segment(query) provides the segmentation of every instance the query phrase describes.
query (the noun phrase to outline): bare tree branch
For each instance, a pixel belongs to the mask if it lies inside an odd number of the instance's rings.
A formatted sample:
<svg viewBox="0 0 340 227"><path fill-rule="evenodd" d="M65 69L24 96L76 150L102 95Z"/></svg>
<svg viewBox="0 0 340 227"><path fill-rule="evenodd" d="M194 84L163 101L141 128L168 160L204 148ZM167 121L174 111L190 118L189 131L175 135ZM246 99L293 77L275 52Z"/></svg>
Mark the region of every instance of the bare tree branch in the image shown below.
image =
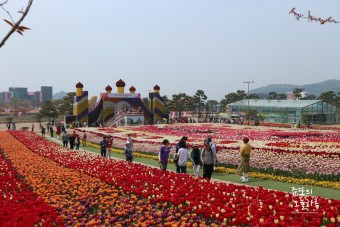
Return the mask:
<svg viewBox="0 0 340 227"><path fill-rule="evenodd" d="M294 10L297 8L292 8L289 14L293 14L295 18L299 21L302 17L302 19L306 19L310 22L320 22L320 24L331 23L340 23L340 22L335 20L331 17L329 17L326 19L314 17L315 16L311 15L311 11L308 11L308 15L307 17L300 13L298 13Z"/></svg>
<svg viewBox="0 0 340 227"><path fill-rule="evenodd" d="M6 2L0 3L0 7L8 14L11 19L14 25L15 22L11 15L9 11L5 9L4 5L7 4L8 0L4 1Z"/></svg>
<svg viewBox="0 0 340 227"><path fill-rule="evenodd" d="M14 32L18 31L18 28L28 13L33 3L33 0L29 0L26 7L25 11L21 12L22 14L19 20L15 23L14 24L11 29L8 33L3 39L0 44L0 48L2 47L9 38ZM7 3L7 0L5 2L1 4L1 6L2 8L4 4Z"/></svg>

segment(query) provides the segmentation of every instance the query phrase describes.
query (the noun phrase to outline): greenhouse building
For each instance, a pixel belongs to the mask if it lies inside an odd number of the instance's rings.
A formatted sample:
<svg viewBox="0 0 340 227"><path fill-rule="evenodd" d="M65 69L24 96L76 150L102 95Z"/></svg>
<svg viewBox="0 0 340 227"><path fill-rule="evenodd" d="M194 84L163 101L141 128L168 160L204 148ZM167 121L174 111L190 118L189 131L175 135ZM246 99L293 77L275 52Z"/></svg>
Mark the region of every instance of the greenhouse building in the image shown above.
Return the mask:
<svg viewBox="0 0 340 227"><path fill-rule="evenodd" d="M255 115L261 119L266 122L274 122L289 123L301 121L303 123L312 122L310 123L325 124L331 124L340 123L340 108L333 105L327 103L321 100L274 100L252 99L245 99L240 101L229 104L229 114L232 116L244 116L248 113Z"/></svg>

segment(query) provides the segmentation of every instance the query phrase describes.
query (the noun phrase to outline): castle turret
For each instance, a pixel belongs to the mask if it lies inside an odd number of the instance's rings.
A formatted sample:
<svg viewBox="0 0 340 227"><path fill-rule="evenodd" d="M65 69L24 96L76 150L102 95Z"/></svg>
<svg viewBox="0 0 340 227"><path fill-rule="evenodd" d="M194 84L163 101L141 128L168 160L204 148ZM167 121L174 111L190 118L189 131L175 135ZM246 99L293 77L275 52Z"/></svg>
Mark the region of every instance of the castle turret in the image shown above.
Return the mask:
<svg viewBox="0 0 340 227"><path fill-rule="evenodd" d="M133 86L132 85L129 89L129 90L131 94L135 94L136 88Z"/></svg>
<svg viewBox="0 0 340 227"><path fill-rule="evenodd" d="M154 92L156 93L160 93L160 87L157 85L155 85L154 88Z"/></svg>
<svg viewBox="0 0 340 227"><path fill-rule="evenodd" d="M76 85L76 96L81 96L83 92L83 84L80 82L79 81Z"/></svg>
<svg viewBox="0 0 340 227"><path fill-rule="evenodd" d="M164 122L164 118L168 118L167 117L163 112L164 112L164 103L163 99L160 95L160 87L157 85L155 85L153 89L154 89L154 92L149 94L150 102L149 107L151 112L154 114L154 119L152 120L159 122Z"/></svg>
<svg viewBox="0 0 340 227"><path fill-rule="evenodd" d="M112 90L112 88L109 84L108 87L107 85L105 89L107 94L110 94Z"/></svg>
<svg viewBox="0 0 340 227"><path fill-rule="evenodd" d="M87 91L83 91L83 84L79 82L76 85L76 96L74 97L73 108L73 115L76 116L76 120L79 122L88 122L88 93Z"/></svg>
<svg viewBox="0 0 340 227"><path fill-rule="evenodd" d="M118 93L124 93L125 82L120 79L120 80L116 82L117 92Z"/></svg>

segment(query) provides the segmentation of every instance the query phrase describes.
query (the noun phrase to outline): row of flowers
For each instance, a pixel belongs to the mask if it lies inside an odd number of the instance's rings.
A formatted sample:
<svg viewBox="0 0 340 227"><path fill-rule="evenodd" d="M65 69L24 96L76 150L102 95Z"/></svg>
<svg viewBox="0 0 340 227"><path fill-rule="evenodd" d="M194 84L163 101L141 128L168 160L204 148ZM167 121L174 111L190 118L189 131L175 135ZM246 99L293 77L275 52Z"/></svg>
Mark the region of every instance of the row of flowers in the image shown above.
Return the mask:
<svg viewBox="0 0 340 227"><path fill-rule="evenodd" d="M147 199L153 204L169 203L179 208L181 212L186 212L192 216L201 216L209 220L213 218L216 222L231 225L250 225L254 226L278 224L284 226L290 225L315 226L322 224L334 225L340 221L339 211L340 207L340 200L324 199L317 197L301 197L283 192L271 191L266 189L243 186L206 181L201 178L195 178L186 174L177 174L138 164L121 161L109 160L87 152L70 151L55 144L46 141L31 132L13 131L12 134L31 149L42 156L47 157L78 172L100 179L106 183L112 184L126 193L132 193ZM308 208L295 202L301 199L313 201ZM183 218L180 212L179 217Z"/></svg>
<svg viewBox="0 0 340 227"><path fill-rule="evenodd" d="M167 138L171 142L175 143L184 135L188 137L191 143L202 143L204 138L212 135L214 142L218 145L218 149L223 149L227 145L233 147L238 147L243 136L248 136L256 148L265 149L271 148L283 151L297 153L295 152L314 154L320 153L320 155L329 154L340 155L340 130L318 132L308 131L291 132L283 129L279 130L262 127L261 129L255 128L257 129L238 126L228 127L206 126L197 126L186 125L182 126L170 125L160 125L159 127L155 126L142 126L114 128L89 128L89 130L100 135L108 134L111 133L118 137L122 137L126 136L126 133L130 133L138 141L161 142L163 138ZM210 129L205 129L205 127L210 127Z"/></svg>
<svg viewBox="0 0 340 227"><path fill-rule="evenodd" d="M4 227L27 226L63 226L61 220L58 216L57 212L53 210L53 208L45 203L36 193L32 192L29 188L18 176L17 172L5 158L3 153L1 150L0 159L0 198L0 226ZM1 138L3 144L3 138Z"/></svg>
<svg viewBox="0 0 340 227"><path fill-rule="evenodd" d="M141 198L140 196L121 190L110 183L104 181L97 177L90 176L77 171L77 162L85 159L91 162L97 163L101 163L101 157L87 154L78 155L68 150L58 150L64 154L70 153L71 163L67 163L73 168L68 168L38 154L33 152L9 135L0 134L1 141L4 141L1 145L5 155L11 160L12 166L6 165L10 168L15 167L20 175L32 189L34 193L27 191L30 193L39 195L42 199L29 203L7 211L3 210L1 221L1 226L33 226L38 223L42 226L54 226L47 214L53 213L54 219L58 219L58 225L62 225L61 219L66 226L115 226L120 225L127 226L132 224L141 225L153 225L162 224L166 226L179 225L182 223L198 223L213 226L216 220L210 217L206 218L201 215L187 213L184 209L179 208L167 202L153 202L147 198ZM2 204L5 209L11 208L26 199L30 200L29 194L22 192L8 194L8 190L4 190L3 195L5 198L12 197ZM47 151L42 147L49 144L38 144L41 141L37 141L32 138L43 151ZM58 155L53 154L52 149L50 153L44 155L58 159ZM122 162L120 167L127 168L131 167ZM5 174L6 169L2 169L0 173ZM52 207L58 212L59 218L57 218L57 213L53 211ZM17 189L18 185L15 181L7 184L14 183ZM13 217L15 220L9 220L8 217ZM36 200L37 196L33 196L33 201ZM103 167L97 170L103 172ZM30 222L32 218L36 222ZM41 212L36 215L36 211ZM13 213L8 215L9 211ZM48 203L51 207L47 206Z"/></svg>
<svg viewBox="0 0 340 227"><path fill-rule="evenodd" d="M252 172L249 172L249 177L253 178L268 179L281 182L286 182L303 185L309 185L318 186L340 190L340 185L339 181L336 181L337 175L333 176L334 178L329 181L326 179L330 177L321 175L318 177L322 180L315 180L315 175L311 175L306 178L306 174L302 171L299 176L289 177L290 174L284 171L280 172L276 170L271 169L267 170L252 168ZM219 167L215 168L215 172L231 174L235 174L237 166L221 164L220 163ZM155 153L149 152L150 153L144 152L134 151L134 157L138 157L146 159L154 160L158 161L158 157ZM116 148L111 151L118 154L124 154L124 150ZM100 148L98 144L92 143L87 143L87 145L98 149ZM192 163L188 162L187 168L193 168ZM173 159L170 159L169 162L173 164Z"/></svg>
<svg viewBox="0 0 340 227"><path fill-rule="evenodd" d="M320 152L305 153L300 151L285 151L281 149L268 147L266 148L260 148L256 147L252 153L251 158L250 165L254 171L288 177L312 179L318 181L331 181L340 182L340 153L335 155L327 152L324 153ZM239 164L239 149L240 143L236 146L227 144L222 146L217 145L218 149L217 155L220 163L227 165L236 166ZM142 140L139 138L134 137L134 149L141 152L153 152L157 154L162 142ZM114 146L121 149L125 148L126 135L112 134L115 138L114 142ZM97 132L88 132L88 141L98 144L104 134ZM175 147L175 142L173 142L171 146ZM172 152L176 151L172 148ZM156 126L150 126L153 128ZM267 143L264 140L263 143Z"/></svg>
<svg viewBox="0 0 340 227"><path fill-rule="evenodd" d="M283 123L264 122L261 122L262 127L263 126L272 127L287 128L291 128L292 126L291 124ZM313 129L324 130L339 130L339 128L330 126L322 126L318 125L314 125L310 127ZM300 127L303 129L307 129L307 126L303 125Z"/></svg>

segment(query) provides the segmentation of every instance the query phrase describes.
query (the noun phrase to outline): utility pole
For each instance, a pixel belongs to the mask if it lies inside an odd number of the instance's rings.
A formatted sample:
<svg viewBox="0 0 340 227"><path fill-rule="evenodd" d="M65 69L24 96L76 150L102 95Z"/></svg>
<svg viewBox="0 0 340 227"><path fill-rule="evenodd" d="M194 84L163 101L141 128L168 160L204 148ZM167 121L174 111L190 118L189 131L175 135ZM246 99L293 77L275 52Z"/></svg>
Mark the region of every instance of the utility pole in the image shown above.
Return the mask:
<svg viewBox="0 0 340 227"><path fill-rule="evenodd" d="M247 95L247 99L248 103L247 110L248 114L247 112L248 117L247 115L248 124L249 126L249 87L250 83L254 83L254 81L245 81L242 83L247 83L248 87Z"/></svg>

